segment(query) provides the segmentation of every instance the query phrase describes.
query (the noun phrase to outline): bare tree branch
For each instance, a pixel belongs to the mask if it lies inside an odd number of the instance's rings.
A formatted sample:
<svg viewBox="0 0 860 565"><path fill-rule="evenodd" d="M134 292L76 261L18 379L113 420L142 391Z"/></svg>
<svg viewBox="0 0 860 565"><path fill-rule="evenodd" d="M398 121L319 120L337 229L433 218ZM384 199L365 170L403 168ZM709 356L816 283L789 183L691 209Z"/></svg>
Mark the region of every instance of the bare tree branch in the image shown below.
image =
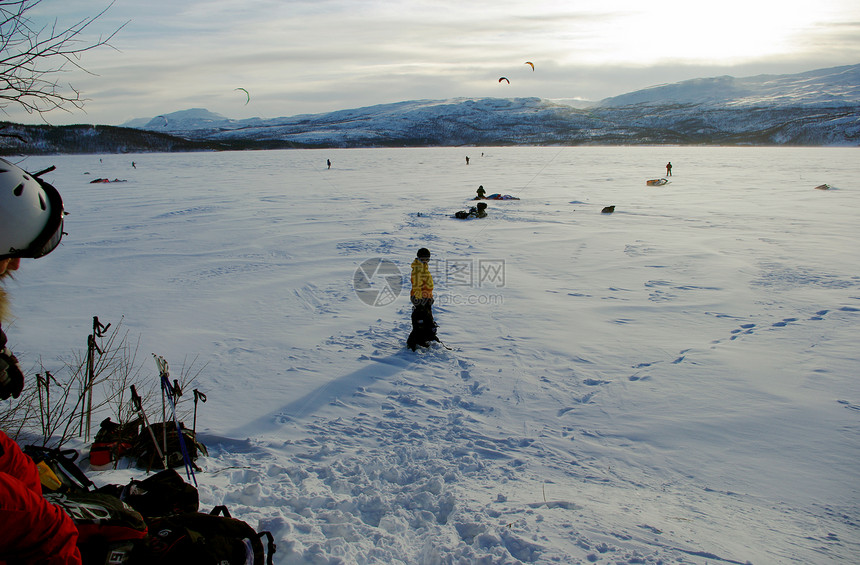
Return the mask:
<svg viewBox="0 0 860 565"><path fill-rule="evenodd" d="M63 110L69 112L73 109L82 109L86 100L72 84L61 84L59 75L77 70L89 73L82 65L81 61L84 54L100 47L111 47L110 42L125 24L106 36L100 36L94 40L88 40L84 37L89 28L111 8L113 2L96 15L81 20L69 26L61 26L56 20L52 23L39 27L27 14L43 0L0 0L0 111L14 103L29 113L41 115L52 110Z"/></svg>

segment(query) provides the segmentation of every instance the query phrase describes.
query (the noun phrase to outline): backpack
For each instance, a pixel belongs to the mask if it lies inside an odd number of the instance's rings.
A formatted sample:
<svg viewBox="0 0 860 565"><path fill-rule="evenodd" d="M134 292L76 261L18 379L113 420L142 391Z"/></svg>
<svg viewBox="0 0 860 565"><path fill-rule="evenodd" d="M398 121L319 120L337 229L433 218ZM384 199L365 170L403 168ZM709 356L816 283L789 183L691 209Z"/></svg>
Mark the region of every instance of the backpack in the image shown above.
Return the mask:
<svg viewBox="0 0 860 565"><path fill-rule="evenodd" d="M94 484L75 463L79 455L75 449L60 449L27 445L23 450L36 464L40 474L43 492L87 492L94 489Z"/></svg>
<svg viewBox="0 0 860 565"><path fill-rule="evenodd" d="M416 350L417 346L429 347L430 342L439 340L436 334L437 325L434 321L430 305L416 305L413 310L412 315L412 330L407 339L407 345L412 351Z"/></svg>
<svg viewBox="0 0 860 565"><path fill-rule="evenodd" d="M148 469L163 469L164 466L153 443L153 434L160 448L164 452L164 436L166 428L167 445L166 452L167 468L180 467L184 465L184 459L175 423L173 421L153 423L148 427L143 427L137 436L129 453L136 458L138 467ZM208 451L204 445L196 440L196 435L194 431L185 428L184 424L180 423L184 443L192 464L197 458L199 454L208 455ZM195 471L200 469L195 466Z"/></svg>
<svg viewBox="0 0 860 565"><path fill-rule="evenodd" d="M119 565L129 562L133 555L137 553L147 534L147 526L140 514L114 496L98 492L80 492L71 491L62 493L48 493L44 495L45 499L63 509L72 519L78 531L78 546L84 563L89 564Z"/></svg>
<svg viewBox="0 0 860 565"><path fill-rule="evenodd" d="M149 522L149 533L145 550L140 563L158 563L162 565L186 565L192 563L196 565L272 565L276 546L270 531L257 532L245 522L231 517L225 506L217 506L209 513L194 512L154 519ZM267 538L267 545L263 545L263 538Z"/></svg>
<svg viewBox="0 0 860 565"><path fill-rule="evenodd" d="M140 419L125 424L115 423L109 417L101 422L99 431L97 432L90 450L90 464L94 466L103 466L117 460L133 448L133 442L139 436Z"/></svg>
<svg viewBox="0 0 860 565"><path fill-rule="evenodd" d="M132 480L126 485L107 485L98 489L98 492L113 494L143 516L147 522L155 518L198 511L199 505L199 497L197 488L186 482L175 469L168 469L159 472L143 480Z"/></svg>
<svg viewBox="0 0 860 565"><path fill-rule="evenodd" d="M458 219L466 219L469 217L469 213L464 210L460 210L460 211L455 212L454 217Z"/></svg>

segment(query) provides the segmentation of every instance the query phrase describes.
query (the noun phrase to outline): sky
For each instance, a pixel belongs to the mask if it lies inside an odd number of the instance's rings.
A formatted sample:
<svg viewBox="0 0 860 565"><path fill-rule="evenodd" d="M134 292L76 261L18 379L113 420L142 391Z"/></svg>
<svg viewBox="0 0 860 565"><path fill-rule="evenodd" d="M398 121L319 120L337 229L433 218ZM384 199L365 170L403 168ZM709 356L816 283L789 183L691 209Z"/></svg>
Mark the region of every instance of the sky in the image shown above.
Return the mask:
<svg viewBox="0 0 860 565"><path fill-rule="evenodd" d="M145 3L135 0L44 0L28 13L37 26L68 26L106 10L80 37L91 42L119 30L107 46L85 53L79 62L87 72L70 67L57 77L61 86L72 85L87 100L83 109L29 115L13 104L5 104L3 119L23 123L119 125L135 118L146 118L190 108L204 108L233 119L272 118L333 111L408 100L484 97L536 97L579 105L655 85L702 77L783 74L860 63L860 3L855 0L727 0L705 3L686 0L471 1L369 0L151 0Z"/></svg>

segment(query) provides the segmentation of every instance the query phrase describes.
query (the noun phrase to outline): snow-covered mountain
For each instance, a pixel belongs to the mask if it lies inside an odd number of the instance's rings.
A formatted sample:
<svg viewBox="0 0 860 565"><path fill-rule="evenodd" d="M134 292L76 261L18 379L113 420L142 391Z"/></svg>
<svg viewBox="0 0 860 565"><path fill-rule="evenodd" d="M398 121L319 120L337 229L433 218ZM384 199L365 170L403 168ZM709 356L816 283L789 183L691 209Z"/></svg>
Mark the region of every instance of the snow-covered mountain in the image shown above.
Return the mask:
<svg viewBox="0 0 860 565"><path fill-rule="evenodd" d="M772 145L858 145L860 141L860 64L813 71L791 75L763 75L739 79L727 76L686 81L674 84L658 86L603 100L591 110L592 115L629 128L665 132L663 138L675 138L676 143L706 143Z"/></svg>
<svg viewBox="0 0 860 565"><path fill-rule="evenodd" d="M860 103L860 65L824 69L789 75L762 75L744 78L736 78L729 76L695 79L667 85L660 85L605 99L596 105L600 108L607 108L639 105L662 106L677 104L728 108L751 107L857 107Z"/></svg>
<svg viewBox="0 0 860 565"><path fill-rule="evenodd" d="M448 100L423 100L400 102L312 115L308 114L263 120L258 118L234 120L200 109L171 113L149 120L143 129L198 139L233 141L243 140L260 143L279 141L305 146L434 145L546 143L565 142L571 129L599 132L612 125L593 118L585 111L535 98L500 99L496 98L459 98Z"/></svg>
<svg viewBox="0 0 860 565"><path fill-rule="evenodd" d="M0 138L0 154L103 153L342 147L386 147L500 145L759 145L860 146L860 64L789 75L763 75L741 79L728 76L690 80L673 84L656 86L604 100L586 109L537 98L467 98L407 101L319 114L308 114L269 119L256 118L235 120L199 107L126 122L122 127L85 125L56 127L2 124L5 135Z"/></svg>
<svg viewBox="0 0 860 565"><path fill-rule="evenodd" d="M200 108L162 115L124 125L196 140L251 147L319 147L473 145L646 143L856 145L860 139L860 64L781 76L767 75L746 78L722 77L698 79L646 89L603 100L591 108L581 109L536 98L469 98L409 101L320 114L266 119L233 120Z"/></svg>
<svg viewBox="0 0 860 565"><path fill-rule="evenodd" d="M127 122L122 126L157 131L165 130L169 124L171 131L187 129L189 130L202 129L209 127L217 127L221 124L233 121L221 115L202 108L194 108L186 110L174 112L168 116L160 115L153 118L139 118Z"/></svg>

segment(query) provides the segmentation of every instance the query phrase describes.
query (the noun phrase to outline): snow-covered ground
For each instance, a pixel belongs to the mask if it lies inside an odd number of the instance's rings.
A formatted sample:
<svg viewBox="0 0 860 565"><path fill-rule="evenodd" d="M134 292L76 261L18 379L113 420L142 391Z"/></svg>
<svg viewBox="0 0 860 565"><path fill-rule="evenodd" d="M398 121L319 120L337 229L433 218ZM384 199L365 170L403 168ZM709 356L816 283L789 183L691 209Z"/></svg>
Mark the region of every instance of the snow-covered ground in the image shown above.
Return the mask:
<svg viewBox="0 0 860 565"><path fill-rule="evenodd" d="M234 515L276 535L276 563L756 563L853 563L860 554L860 251L860 160L856 149L646 147L506 148L495 147L33 157L20 163L31 172L56 164L46 178L61 190L69 213L63 246L45 259L27 261L8 287L18 319L7 329L11 346L29 367L82 349L94 317L128 328L144 357L157 352L177 368L192 358L206 364L197 385L209 398L199 409L197 428L210 451L198 474L203 508L226 503ZM409 328L408 269L418 247L432 250L440 338L446 343L413 353L404 347ZM392 277L373 276L370 291L355 293L356 272L384 259L404 273L402 293L389 304ZM469 206L478 186L522 200L490 202L487 219L460 222L449 215ZM98 484L123 483L144 473L134 468L117 471L87 470ZM650 188L644 180L662 177L668 160L675 164L670 185ZM89 184L96 177L128 180L123 183ZM155 361L144 359L155 380Z"/></svg>

